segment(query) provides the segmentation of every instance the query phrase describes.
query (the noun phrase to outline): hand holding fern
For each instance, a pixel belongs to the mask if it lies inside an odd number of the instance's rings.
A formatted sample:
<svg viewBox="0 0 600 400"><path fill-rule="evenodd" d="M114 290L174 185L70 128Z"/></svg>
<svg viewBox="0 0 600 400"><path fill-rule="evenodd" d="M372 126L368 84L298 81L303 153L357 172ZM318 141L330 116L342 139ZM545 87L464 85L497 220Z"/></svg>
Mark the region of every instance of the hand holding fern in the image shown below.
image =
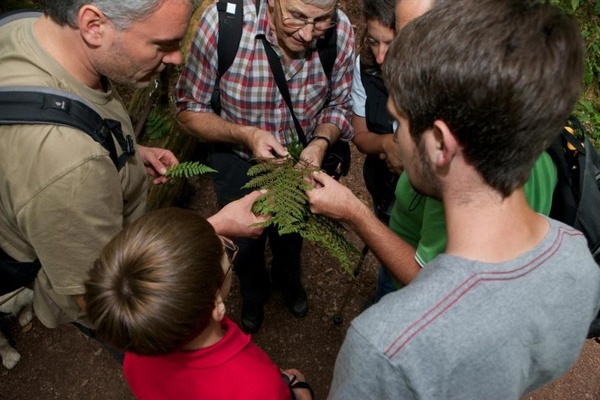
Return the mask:
<svg viewBox="0 0 600 400"><path fill-rule="evenodd" d="M252 207L257 199L265 192L263 191L254 191L249 194L235 201L228 204L224 207L216 214L206 219L211 223L217 234L229 237L239 237L258 238L262 233L265 227L257 225L268 220L271 216L258 216L252 212Z"/></svg>
<svg viewBox="0 0 600 400"><path fill-rule="evenodd" d="M256 128L252 130L251 134L247 135L246 146L252 151L254 158L261 159L274 158L272 157L278 156L283 157L288 155L287 149L279 143L275 137L270 133L260 129Z"/></svg>
<svg viewBox="0 0 600 400"><path fill-rule="evenodd" d="M152 181L156 185L166 182L168 178L164 176L170 166L178 164L178 161L174 154L169 150L160 148L150 147L143 146L138 144L136 148L139 153L148 174L153 177L157 177Z"/></svg>
<svg viewBox="0 0 600 400"><path fill-rule="evenodd" d="M315 172L312 176L312 184L314 188L306 191L310 206L311 212L324 215L330 218L343 221L352 224L358 214L366 208L367 213L369 211L367 206L353 194L351 190L323 172Z"/></svg>

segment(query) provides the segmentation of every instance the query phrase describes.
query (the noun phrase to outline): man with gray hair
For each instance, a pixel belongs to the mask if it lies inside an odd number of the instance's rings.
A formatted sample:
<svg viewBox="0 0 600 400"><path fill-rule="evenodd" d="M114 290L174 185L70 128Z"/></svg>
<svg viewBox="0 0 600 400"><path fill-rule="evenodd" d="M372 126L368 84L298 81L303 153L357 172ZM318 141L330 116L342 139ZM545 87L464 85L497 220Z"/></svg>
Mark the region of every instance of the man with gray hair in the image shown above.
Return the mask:
<svg viewBox="0 0 600 400"><path fill-rule="evenodd" d="M390 294L353 320L337 359L330 395L331 399L516 399L567 372L577 359L600 302L600 273L581 232L535 212L527 201L524 186L534 163L559 133L581 91L583 72L583 45L577 24L549 2L509 0L457 0L438 6L403 27L391 46L384 64L384 78L389 89L388 109L399 125L394 138L409 181L418 192L444 202L448 242L445 251L428 264L407 287ZM307 192L313 211L346 221L360 236L392 246L393 242L385 243L388 234L371 216L371 210L346 188L323 174L314 174L315 188Z"/></svg>
<svg viewBox="0 0 600 400"><path fill-rule="evenodd" d="M315 166L321 166L328 148L338 140L352 139L350 90L353 66L353 30L347 17L337 6L337 0L261 0L243 0L243 29L235 60L220 78L220 113L210 105L218 69L218 63L219 5L210 6L200 20L189 55L176 88L176 102L179 124L190 133L204 141L218 143L211 154L211 164L219 172L213 176L220 205L240 197L246 192L240 188L249 180L247 173L253 159L264 159L288 154L285 146L302 143L298 129L303 130L308 144L299 156ZM271 292L271 284L281 290L286 306L295 317L303 317L308 311L307 295L301 283L301 254L302 240L299 234L280 235L270 226L258 240L238 240L239 252L235 269L240 281L243 303L241 324L246 333L258 332L263 320L263 307ZM336 33L336 55L330 80L320 59L317 39ZM278 67L282 72L283 86L290 91L287 105L274 76ZM270 277L265 264L265 247L268 236L272 257ZM268 53L274 51L276 59L270 63Z"/></svg>
<svg viewBox="0 0 600 400"><path fill-rule="evenodd" d="M86 317L83 296L88 272L103 246L124 226L142 215L146 209L147 173L154 177L154 184L164 183L166 169L178 161L169 150L135 145L135 153L118 172L105 149L86 134L66 125L0 125L0 248L3 257L21 264L38 260L41 266L34 283L34 306L36 315L45 326L52 328L69 321L91 327ZM182 59L178 44L186 32L192 9L190 0L107 0L87 1L46 0L45 13L9 21L0 28L0 87L33 86L66 91L82 98L103 117L118 121L125 135L134 136L132 124L113 82L138 86L145 85L168 64L179 64ZM218 232L224 234L258 234L261 230L247 227L258 220L251 212L252 198L210 219Z"/></svg>

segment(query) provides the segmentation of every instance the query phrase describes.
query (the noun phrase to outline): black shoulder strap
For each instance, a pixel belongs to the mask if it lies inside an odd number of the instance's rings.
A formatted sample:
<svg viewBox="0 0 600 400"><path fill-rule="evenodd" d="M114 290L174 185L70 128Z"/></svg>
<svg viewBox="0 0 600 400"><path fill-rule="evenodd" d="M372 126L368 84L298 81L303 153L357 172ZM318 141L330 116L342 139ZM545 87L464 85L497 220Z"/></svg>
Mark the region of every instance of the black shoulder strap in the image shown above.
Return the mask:
<svg viewBox="0 0 600 400"><path fill-rule="evenodd" d="M74 94L56 89L44 87L12 86L0 87L0 125L29 124L52 124L73 127L89 135L109 152L111 158L118 171L124 166L128 158L136 153L133 140L129 135L124 137L120 122L112 119L104 119L90 106L85 104L83 99ZM117 140L123 152L119 157L117 153L113 137Z"/></svg>
<svg viewBox="0 0 600 400"><path fill-rule="evenodd" d="M263 43L274 78L282 96L291 113L299 140L305 147L308 142L305 134L294 112L290 94L281 63L277 54L268 42L264 35L257 36ZM323 38L319 39L317 43L321 63L329 82L327 97L324 105L330 101L331 93L331 77L337 51L337 43L335 42L336 34L336 28L327 31Z"/></svg>
<svg viewBox="0 0 600 400"><path fill-rule="evenodd" d="M281 63L277 54L268 42L268 41L264 35L259 35L258 37L263 43L268 59L272 73L279 90L291 113L300 143L305 147L308 142L305 134L296 116L291 102L291 98Z"/></svg>
<svg viewBox="0 0 600 400"><path fill-rule="evenodd" d="M239 45L241 38L243 26L243 0L219 0L216 6L218 11L219 27L219 33L217 46L218 62L218 69L211 97L211 107L216 114L220 114L221 110L220 95L220 81L222 77L234 61Z"/></svg>
<svg viewBox="0 0 600 400"><path fill-rule="evenodd" d="M318 39L316 44L322 66L327 77L330 82L337 53L337 30L335 26L332 28L328 29L324 35Z"/></svg>

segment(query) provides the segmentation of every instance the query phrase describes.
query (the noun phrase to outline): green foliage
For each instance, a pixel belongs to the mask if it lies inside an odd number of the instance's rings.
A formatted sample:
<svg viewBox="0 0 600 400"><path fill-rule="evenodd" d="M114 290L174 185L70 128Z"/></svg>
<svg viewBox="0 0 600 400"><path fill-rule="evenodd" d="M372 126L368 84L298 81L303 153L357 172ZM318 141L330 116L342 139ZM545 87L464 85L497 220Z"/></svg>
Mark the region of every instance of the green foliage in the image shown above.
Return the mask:
<svg viewBox="0 0 600 400"><path fill-rule="evenodd" d="M0 6L0 13L12 11L22 9L34 9L38 8L39 9L41 5L39 1L23 0L3 0Z"/></svg>
<svg viewBox="0 0 600 400"><path fill-rule="evenodd" d="M155 140L162 138L170 132L174 125L174 121L170 115L162 115L160 112L158 107L153 107L151 110L145 123L145 134L148 139Z"/></svg>
<svg viewBox="0 0 600 400"><path fill-rule="evenodd" d="M201 175L206 173L217 172L217 171L205 165L198 162L183 162L182 164L176 165L170 167L165 174L165 176L170 177L185 177L187 178L193 176Z"/></svg>
<svg viewBox="0 0 600 400"><path fill-rule="evenodd" d="M275 226L280 234L297 233L307 240L312 241L326 248L330 254L340 262L345 271L352 274L352 269L360 253L346 238L343 234L344 228L340 223L323 216L311 214L305 191L313 188L305 179L318 169L302 161L298 162L292 157L287 158L259 163L251 167L247 174L253 178L243 187L266 189L265 193L254 203L253 211L259 215L272 215L269 220L260 224L265 227Z"/></svg>
<svg viewBox="0 0 600 400"><path fill-rule="evenodd" d="M578 21L581 27L581 32L586 44L586 68L584 80L585 89L583 95L576 106L575 113L588 129L591 137L598 147L600 144L600 89L598 85L600 77L600 0L552 0L552 3L558 6L568 14L573 15Z"/></svg>
<svg viewBox="0 0 600 400"><path fill-rule="evenodd" d="M297 135L294 133L292 129L289 130L292 131L289 136L290 137L292 138L292 142L287 146L288 151L292 158L298 160L304 147L303 146L300 142Z"/></svg>

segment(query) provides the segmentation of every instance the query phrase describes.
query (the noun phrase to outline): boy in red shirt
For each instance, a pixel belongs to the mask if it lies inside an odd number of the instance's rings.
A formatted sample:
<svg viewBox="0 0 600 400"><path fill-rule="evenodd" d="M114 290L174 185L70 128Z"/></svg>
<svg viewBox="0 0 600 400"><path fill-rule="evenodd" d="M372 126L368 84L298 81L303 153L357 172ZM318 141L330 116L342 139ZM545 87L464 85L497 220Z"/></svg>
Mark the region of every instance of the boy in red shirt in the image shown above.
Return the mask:
<svg viewBox="0 0 600 400"><path fill-rule="evenodd" d="M90 273L90 278L86 285L86 300L90 319L97 327L97 332L113 345L125 350L124 371L125 377L135 396L140 399L171 399L175 398L196 399L312 399L312 391L298 370L281 371L259 347L226 316L224 300L229 293L231 284L231 266L238 249L231 240L217 235L211 225L194 211L171 208L151 212L125 228L105 247Z"/></svg>

